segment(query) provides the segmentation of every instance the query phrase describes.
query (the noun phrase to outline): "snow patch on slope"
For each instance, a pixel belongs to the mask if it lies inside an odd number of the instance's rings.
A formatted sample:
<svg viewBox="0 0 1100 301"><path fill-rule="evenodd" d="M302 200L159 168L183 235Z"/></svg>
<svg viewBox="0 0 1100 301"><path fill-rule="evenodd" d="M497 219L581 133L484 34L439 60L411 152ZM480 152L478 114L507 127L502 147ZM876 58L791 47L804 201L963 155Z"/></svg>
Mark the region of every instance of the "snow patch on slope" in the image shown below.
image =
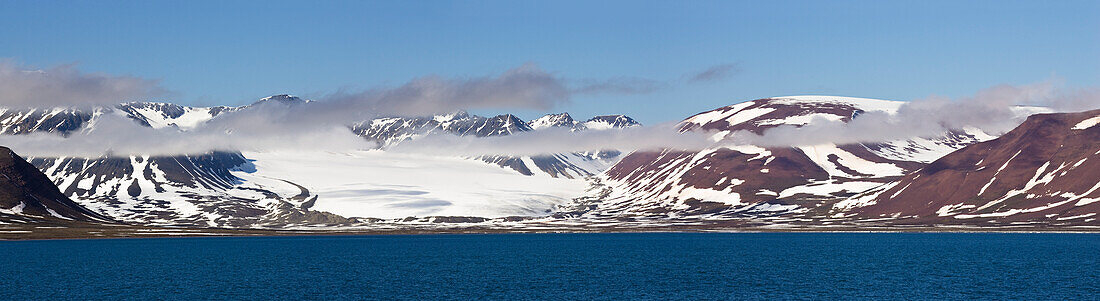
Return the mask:
<svg viewBox="0 0 1100 301"><path fill-rule="evenodd" d="M1090 128L1097 125L1098 124L1100 124L1100 116L1094 116L1096 117L1089 118L1082 121L1078 123L1073 127L1072 126L1072 130L1082 130Z"/></svg>
<svg viewBox="0 0 1100 301"><path fill-rule="evenodd" d="M851 97L835 96L805 95L799 95L797 96L792 96L776 97L772 99L781 100L791 100L799 102L841 104L850 104L860 109L867 111L880 111L887 112L892 114L897 112L898 108L905 102L898 101Z"/></svg>
<svg viewBox="0 0 1100 301"><path fill-rule="evenodd" d="M851 177L862 177L866 175L885 176L899 176L904 174L904 169L893 164L872 162L861 158L841 149L832 143L812 146L799 147L812 161L826 170L830 176ZM850 170L859 174L853 174L846 170Z"/></svg>

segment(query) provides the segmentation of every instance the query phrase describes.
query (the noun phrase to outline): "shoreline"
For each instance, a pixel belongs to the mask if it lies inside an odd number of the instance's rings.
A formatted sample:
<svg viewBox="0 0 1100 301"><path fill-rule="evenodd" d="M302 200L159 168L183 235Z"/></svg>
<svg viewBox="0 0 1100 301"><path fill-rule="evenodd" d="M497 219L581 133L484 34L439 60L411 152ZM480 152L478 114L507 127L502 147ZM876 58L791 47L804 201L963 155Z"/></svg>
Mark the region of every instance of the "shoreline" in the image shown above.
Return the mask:
<svg viewBox="0 0 1100 301"><path fill-rule="evenodd" d="M241 237L340 236L443 235L514 234L625 234L648 233L723 233L727 234L742 233L865 233L869 234L890 233L957 233L992 234L1027 233L1100 234L1100 228L1079 229L1063 227L1046 228L1042 227L1005 227L911 226L896 227L892 229L888 226L866 227L826 227L804 226L779 228L757 227L721 227L675 226L652 228L592 228L575 227L526 229L520 228L491 228L465 227L422 229L413 228L395 229L319 229L315 230L293 229L250 229L149 227L118 225L101 227L25 227L0 229L0 241L86 240L97 239L185 238L206 237Z"/></svg>

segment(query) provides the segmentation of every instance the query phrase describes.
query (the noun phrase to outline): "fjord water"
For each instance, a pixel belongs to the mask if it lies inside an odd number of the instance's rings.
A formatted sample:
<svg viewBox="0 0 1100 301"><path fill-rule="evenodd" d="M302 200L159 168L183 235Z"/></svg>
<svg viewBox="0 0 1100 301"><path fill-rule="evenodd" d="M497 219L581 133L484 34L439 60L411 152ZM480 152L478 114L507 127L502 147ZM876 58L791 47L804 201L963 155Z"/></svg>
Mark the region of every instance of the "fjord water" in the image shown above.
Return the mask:
<svg viewBox="0 0 1100 301"><path fill-rule="evenodd" d="M535 234L185 238L31 241L0 242L0 299L182 299L462 299L605 299L851 299L1095 299L1100 292L1100 234L851 233L656 233L652 234Z"/></svg>

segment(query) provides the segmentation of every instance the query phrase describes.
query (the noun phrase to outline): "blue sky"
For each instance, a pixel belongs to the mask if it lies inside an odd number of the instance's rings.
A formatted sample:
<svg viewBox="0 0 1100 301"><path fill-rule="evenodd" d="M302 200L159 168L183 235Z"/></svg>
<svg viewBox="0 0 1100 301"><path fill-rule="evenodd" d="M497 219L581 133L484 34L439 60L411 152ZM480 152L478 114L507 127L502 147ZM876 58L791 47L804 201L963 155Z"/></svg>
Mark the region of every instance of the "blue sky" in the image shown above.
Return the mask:
<svg viewBox="0 0 1100 301"><path fill-rule="evenodd" d="M1100 1L540 1L393 1L303 2L257 1L98 1L0 1L0 57L41 68L76 62L81 70L159 79L162 86L174 92L170 101L196 105L249 103L263 96L284 93L315 97L340 89L358 89L399 85L416 77L434 74L451 77L493 75L531 61L561 77L578 80L635 77L658 81L662 88L647 94L577 95L570 104L553 111L570 111L577 117L623 112L645 123L671 122L701 111L750 99L781 95L822 94L906 100L935 95L961 97L996 84L1026 84L1056 78L1071 88L1100 86ZM736 64L737 71L722 80L690 83L684 77L719 64ZM532 118L546 112L519 112L522 118Z"/></svg>

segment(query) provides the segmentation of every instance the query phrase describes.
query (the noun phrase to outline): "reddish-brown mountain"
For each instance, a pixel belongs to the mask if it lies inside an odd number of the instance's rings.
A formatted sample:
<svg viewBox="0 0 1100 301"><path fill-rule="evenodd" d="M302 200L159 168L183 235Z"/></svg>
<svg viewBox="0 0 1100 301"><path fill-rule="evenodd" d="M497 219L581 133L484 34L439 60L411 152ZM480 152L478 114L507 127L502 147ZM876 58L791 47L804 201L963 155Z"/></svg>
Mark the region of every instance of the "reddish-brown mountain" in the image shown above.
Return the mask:
<svg viewBox="0 0 1100 301"><path fill-rule="evenodd" d="M860 216L873 218L896 217L918 223L1016 224L1038 223L1056 225L1100 225L1096 216L1100 209L1100 125L1100 109L1081 113L1064 113L1032 115L1018 127L996 139L972 145L945 156L885 187L856 198L844 205L853 206Z"/></svg>

